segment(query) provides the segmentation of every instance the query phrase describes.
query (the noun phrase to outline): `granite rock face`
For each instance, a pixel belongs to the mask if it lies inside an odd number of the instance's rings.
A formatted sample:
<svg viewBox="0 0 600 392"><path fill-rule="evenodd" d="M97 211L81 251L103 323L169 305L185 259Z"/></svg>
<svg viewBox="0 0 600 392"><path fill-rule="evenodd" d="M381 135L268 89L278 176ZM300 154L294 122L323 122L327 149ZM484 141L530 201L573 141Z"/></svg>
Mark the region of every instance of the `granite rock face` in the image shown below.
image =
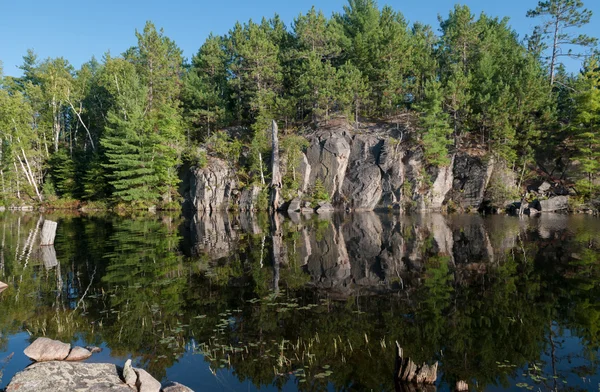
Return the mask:
<svg viewBox="0 0 600 392"><path fill-rule="evenodd" d="M485 195L485 191L489 183L494 167L494 160L486 160L481 157L460 153L454 159L454 174L452 188L450 197L458 205L464 208L473 208L478 209L481 205Z"/></svg>
<svg viewBox="0 0 600 392"><path fill-rule="evenodd" d="M234 172L228 163L218 158L210 158L205 166L201 168L196 167L191 169L192 173L190 177L190 193L191 202L194 208L199 211L211 211L226 210L229 206L233 191L236 189L237 180Z"/></svg>
<svg viewBox="0 0 600 392"><path fill-rule="evenodd" d="M297 187L287 201L296 197L303 201L319 181L328 194L335 209L368 210L404 207L421 211L436 211L444 209L449 202L462 209L478 209L482 207L490 180L496 166L494 160L483 156L484 152L457 152L452 155L447 166L436 167L427 164L421 148L416 143L393 138L389 132L357 133L346 127L341 126L336 128L318 130L306 137L309 144L305 154L301 154L293 173ZM233 208L244 211L256 210L256 201L264 187L252 185L237 189L240 184L231 165L221 159L210 158L204 168L191 168L188 202L198 211L213 211ZM292 211L299 211L297 200L292 205ZM282 162L286 162L286 152L282 150Z"/></svg>
<svg viewBox="0 0 600 392"><path fill-rule="evenodd" d="M52 362L39 362L32 365L15 375L7 387L5 392L63 392L67 391L76 392L132 392L131 388L122 381L119 375L119 369L113 364L96 364L50 361Z"/></svg>

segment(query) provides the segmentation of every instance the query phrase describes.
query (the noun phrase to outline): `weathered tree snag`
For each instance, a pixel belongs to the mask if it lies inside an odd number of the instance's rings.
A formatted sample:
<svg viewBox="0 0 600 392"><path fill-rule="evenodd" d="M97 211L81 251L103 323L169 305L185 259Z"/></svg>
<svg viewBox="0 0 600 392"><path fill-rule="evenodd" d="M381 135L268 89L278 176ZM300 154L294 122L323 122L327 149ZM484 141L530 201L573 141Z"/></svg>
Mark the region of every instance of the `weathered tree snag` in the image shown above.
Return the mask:
<svg viewBox="0 0 600 392"><path fill-rule="evenodd" d="M0 282L0 293L6 289L7 287L8 289L8 285L6 283Z"/></svg>
<svg viewBox="0 0 600 392"><path fill-rule="evenodd" d="M43 246L53 245L56 233L57 226L57 222L52 221L48 220L45 220L42 228L41 237L41 241L40 245Z"/></svg>
<svg viewBox="0 0 600 392"><path fill-rule="evenodd" d="M271 213L274 214L280 207L280 190L282 187L282 181L280 169L279 147L278 136L278 128L277 124L273 119L272 124L272 166L271 195L271 201L270 205Z"/></svg>
<svg viewBox="0 0 600 392"><path fill-rule="evenodd" d="M410 358L405 358L403 355L403 351L397 342L396 369L396 383L407 383L426 384L431 385L435 383L437 379L438 362L437 361L432 365L423 364L420 366L416 365Z"/></svg>

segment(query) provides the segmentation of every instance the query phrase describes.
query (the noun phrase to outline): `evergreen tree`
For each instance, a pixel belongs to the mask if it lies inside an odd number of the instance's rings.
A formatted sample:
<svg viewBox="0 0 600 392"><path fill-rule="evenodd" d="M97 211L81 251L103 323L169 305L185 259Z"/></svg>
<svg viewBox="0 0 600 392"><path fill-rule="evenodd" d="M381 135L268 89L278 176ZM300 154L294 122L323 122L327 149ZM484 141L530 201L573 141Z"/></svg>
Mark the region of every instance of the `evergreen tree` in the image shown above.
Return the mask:
<svg viewBox="0 0 600 392"><path fill-rule="evenodd" d="M592 197L595 194L594 183L600 170L600 63L597 57L592 57L587 61L577 84L578 91L575 95L576 109L575 123L573 129L577 146L577 153L576 157L579 161L581 170L585 175L586 179L579 183L579 188L580 192L588 197Z"/></svg>
<svg viewBox="0 0 600 392"><path fill-rule="evenodd" d="M122 59L114 59L111 68L119 71L113 74L115 82L118 86L119 94L115 98L115 104L108 114L108 124L101 142L107 162L103 165L109 172L110 183L113 189L113 197L118 201L134 204L155 203L160 196L159 187L160 181L153 166L152 146L146 115L148 92L141 82L133 66Z"/></svg>
<svg viewBox="0 0 600 392"><path fill-rule="evenodd" d="M421 114L420 123L421 142L424 150L424 157L429 165L443 166L449 164L448 153L448 146L450 142L448 138L452 134L452 129L449 125L448 120L448 115L442 111L443 94L440 81L431 80L426 84L425 91L425 96L424 100L417 108Z"/></svg>
<svg viewBox="0 0 600 392"><path fill-rule="evenodd" d="M534 18L540 17L544 19L543 23L534 31L540 40L546 40L551 43L546 46L550 48L550 54L548 57L550 68L550 85L554 84L559 57L581 57L582 53L573 52L572 46L588 47L592 47L596 45L597 39L584 34L574 35L565 30L574 28L578 29L590 22L592 15L592 11L584 8L584 3L580 0L546 0L539 2L537 7L527 12L527 17ZM566 46L570 48L566 51L562 50ZM540 45L539 49L544 49Z"/></svg>
<svg viewBox="0 0 600 392"><path fill-rule="evenodd" d="M222 37L210 35L198 52L192 59L191 69L185 74L182 95L184 107L184 117L191 127L201 130L201 134L193 139L209 138L214 131L227 120L227 102L228 96L227 83L227 57L224 46L226 41Z"/></svg>
<svg viewBox="0 0 600 392"><path fill-rule="evenodd" d="M236 115L238 119L247 118L253 126L255 130L266 129L271 119L276 118L276 99L280 95L283 85L283 77L279 54L279 48L274 41L278 36L273 33L273 26L264 18L260 25L250 21L244 26L238 23L230 33L227 45L228 53L230 57L230 68L229 83L234 101Z"/></svg>

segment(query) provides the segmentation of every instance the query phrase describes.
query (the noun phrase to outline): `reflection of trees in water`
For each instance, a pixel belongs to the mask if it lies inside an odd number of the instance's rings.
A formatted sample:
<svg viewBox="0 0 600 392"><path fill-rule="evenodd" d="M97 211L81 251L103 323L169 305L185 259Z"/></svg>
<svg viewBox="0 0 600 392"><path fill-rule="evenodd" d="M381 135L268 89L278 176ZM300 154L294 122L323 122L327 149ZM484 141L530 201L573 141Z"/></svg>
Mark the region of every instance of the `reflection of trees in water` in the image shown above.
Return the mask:
<svg viewBox="0 0 600 392"><path fill-rule="evenodd" d="M599 232L593 222L576 218L567 225L554 221L469 217L446 218L439 216L404 217L369 214L280 223L285 257L279 265L279 297L271 296L273 277L268 222L264 217L258 224L247 216L209 217L186 225L191 234L192 252L181 248L180 222L169 217L137 219L61 218L56 246L60 268L44 269L34 249L26 266L20 255L39 218L35 216L6 214L1 224L0 280L8 280L12 287L0 296L2 345L9 336L25 327L36 336L44 334L68 341L79 335L90 342L105 342L116 356L134 355L159 378L185 350L192 336L202 347L212 368L232 367L240 380L249 379L258 386L284 382L295 373L301 381L300 367L307 376L298 388L311 390L331 381L337 389L393 389L395 341L418 363L440 360L445 381L452 385L458 380L476 380L480 389L490 384L508 385L518 372L508 364L523 367L545 360L548 373L556 371L560 381L571 370L586 374L596 374L599 336L598 274ZM564 328L581 337L587 368L571 369L558 357Z"/></svg>

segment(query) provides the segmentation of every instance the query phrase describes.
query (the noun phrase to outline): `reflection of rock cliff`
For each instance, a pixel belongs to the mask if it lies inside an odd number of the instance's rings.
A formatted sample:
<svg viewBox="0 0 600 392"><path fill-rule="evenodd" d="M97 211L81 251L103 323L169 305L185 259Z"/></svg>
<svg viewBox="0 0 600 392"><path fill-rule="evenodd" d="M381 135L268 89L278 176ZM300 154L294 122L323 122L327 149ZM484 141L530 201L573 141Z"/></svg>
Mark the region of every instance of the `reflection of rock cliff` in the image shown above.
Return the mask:
<svg viewBox="0 0 600 392"><path fill-rule="evenodd" d="M483 218L477 215L460 215L448 217L438 214L426 214L413 216L385 215L365 212L352 214L319 224L320 230L311 236L311 253L308 260L308 270L315 285L324 288L334 288L346 292L359 288L378 291L404 287L419 283L420 276L428 267L428 261L434 257L446 257L448 261L456 283L466 282L502 262L508 251L516 246L518 234L524 230L523 221L516 218L500 217ZM558 224L547 217L554 227ZM530 224L538 225L537 220Z"/></svg>
<svg viewBox="0 0 600 392"><path fill-rule="evenodd" d="M303 268L311 277L312 284L320 288L337 291L341 294L348 294L357 290L380 292L420 285L422 274L429 268L431 260L446 259L455 284L467 283L502 263L519 244L518 238L527 230L544 238L549 238L566 227L566 217L561 215L548 215L538 219L520 219L515 217L495 216L484 218L478 215L465 215L445 216L441 214L424 214L411 216L365 212L344 215L340 214L301 219L288 220L283 226L286 251L290 258L289 262ZM233 217L225 214L196 215L192 228L193 254L206 254L213 260L228 257L238 251L236 243L241 233L258 234L262 232L256 215L248 214ZM271 264L265 258L264 265Z"/></svg>

